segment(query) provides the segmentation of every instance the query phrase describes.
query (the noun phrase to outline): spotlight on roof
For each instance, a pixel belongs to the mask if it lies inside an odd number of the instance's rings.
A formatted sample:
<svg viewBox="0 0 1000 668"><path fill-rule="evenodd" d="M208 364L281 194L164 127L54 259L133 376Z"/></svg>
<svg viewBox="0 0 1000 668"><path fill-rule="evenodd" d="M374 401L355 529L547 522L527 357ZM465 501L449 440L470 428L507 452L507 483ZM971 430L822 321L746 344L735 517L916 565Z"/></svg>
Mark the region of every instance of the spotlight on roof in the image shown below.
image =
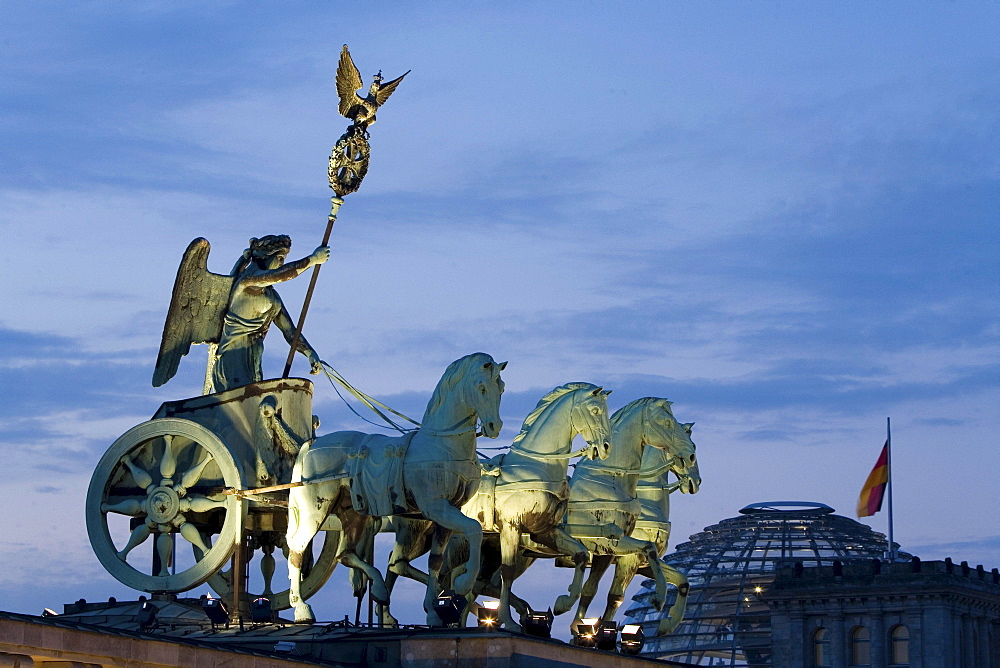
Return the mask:
<svg viewBox="0 0 1000 668"><path fill-rule="evenodd" d="M642 648L644 641L644 634L641 626L637 624L626 624L621 627L620 634L620 642L619 649L620 653L630 655L638 655Z"/></svg>
<svg viewBox="0 0 1000 668"><path fill-rule="evenodd" d="M139 630L144 632L151 630L157 626L157 608L152 602L147 600L142 602L141 606L138 613Z"/></svg>
<svg viewBox="0 0 1000 668"><path fill-rule="evenodd" d="M58 616L58 613L53 610L50 608L45 608L42 613L42 617L51 617Z"/></svg>
<svg viewBox="0 0 1000 668"><path fill-rule="evenodd" d="M575 629L570 628L574 633L573 644L582 647L592 648L596 646L596 637L600 622L599 618L584 618L576 625Z"/></svg>
<svg viewBox="0 0 1000 668"><path fill-rule="evenodd" d="M450 626L457 625L461 619L462 613L467 604L465 597L456 594L452 589L443 593L436 598L433 606L435 611L445 626Z"/></svg>
<svg viewBox="0 0 1000 668"><path fill-rule="evenodd" d="M258 597L251 602L250 614L252 623L271 623L274 617L271 600L265 597Z"/></svg>
<svg viewBox="0 0 1000 668"><path fill-rule="evenodd" d="M527 635L542 638L551 638L551 629L554 617L551 608L545 612L532 611L522 617L521 622L523 632Z"/></svg>
<svg viewBox="0 0 1000 668"><path fill-rule="evenodd" d="M221 600L208 597L201 599L201 607L211 622L213 630L220 624L224 624L226 629L229 627L229 614L227 608Z"/></svg>
<svg viewBox="0 0 1000 668"><path fill-rule="evenodd" d="M598 626L595 639L597 649L608 651L615 651L617 646L618 627L614 621L602 621Z"/></svg>
<svg viewBox="0 0 1000 668"><path fill-rule="evenodd" d="M496 628L498 624L498 618L500 601L496 600L486 600L479 606L478 619L478 623L479 627L490 628Z"/></svg>

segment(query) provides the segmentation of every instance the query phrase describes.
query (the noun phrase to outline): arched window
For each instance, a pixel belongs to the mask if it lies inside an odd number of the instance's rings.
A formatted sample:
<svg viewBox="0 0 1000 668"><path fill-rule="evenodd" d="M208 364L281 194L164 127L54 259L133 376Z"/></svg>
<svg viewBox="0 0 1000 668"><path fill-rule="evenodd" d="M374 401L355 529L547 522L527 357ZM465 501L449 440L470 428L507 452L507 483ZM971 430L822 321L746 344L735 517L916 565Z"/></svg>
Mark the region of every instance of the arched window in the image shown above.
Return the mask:
<svg viewBox="0 0 1000 668"><path fill-rule="evenodd" d="M812 664L813 668L831 668L830 638L829 634L825 628L820 627L815 630L812 635L812 652L813 660Z"/></svg>
<svg viewBox="0 0 1000 668"><path fill-rule="evenodd" d="M853 628L850 635L851 649L851 666L864 667L871 666L870 650L871 644L870 634L867 628L863 626L858 626Z"/></svg>
<svg viewBox="0 0 1000 668"><path fill-rule="evenodd" d="M890 665L894 668L901 668L909 666L909 635L908 628L904 625L895 625L890 631L889 637L890 641Z"/></svg>

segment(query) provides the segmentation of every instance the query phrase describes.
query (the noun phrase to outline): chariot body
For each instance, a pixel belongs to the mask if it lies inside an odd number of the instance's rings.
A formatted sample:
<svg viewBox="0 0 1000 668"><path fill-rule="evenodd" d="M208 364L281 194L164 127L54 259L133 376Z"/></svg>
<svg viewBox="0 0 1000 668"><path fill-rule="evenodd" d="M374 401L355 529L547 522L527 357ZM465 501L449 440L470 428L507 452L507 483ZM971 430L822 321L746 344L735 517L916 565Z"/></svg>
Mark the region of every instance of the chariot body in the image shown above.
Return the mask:
<svg viewBox="0 0 1000 668"><path fill-rule="evenodd" d="M96 466L88 493L86 508L88 532L94 552L110 574L131 588L152 593L179 593L207 583L221 596L243 608L260 595L268 597L274 610L289 608L288 592L270 590L277 559L284 549L288 517L288 493L294 461L302 445L314 439L316 422L312 414L313 384L307 379L285 378L254 383L221 392L162 404L151 419L128 430L112 444ZM335 567L336 540L329 540L307 558L301 593L307 598L324 584ZM251 592L247 586L247 563L258 550L263 587ZM325 528L339 530L338 518L331 516Z"/></svg>

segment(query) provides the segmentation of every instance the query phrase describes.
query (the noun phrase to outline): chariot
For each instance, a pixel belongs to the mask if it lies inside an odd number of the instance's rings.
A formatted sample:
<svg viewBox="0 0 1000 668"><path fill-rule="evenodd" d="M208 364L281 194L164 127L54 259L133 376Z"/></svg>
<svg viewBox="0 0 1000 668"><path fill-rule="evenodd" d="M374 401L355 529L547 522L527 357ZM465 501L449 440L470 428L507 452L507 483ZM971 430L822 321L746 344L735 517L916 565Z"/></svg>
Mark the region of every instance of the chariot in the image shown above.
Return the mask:
<svg viewBox="0 0 1000 668"><path fill-rule="evenodd" d="M162 404L151 419L128 430L111 445L96 467L89 487L86 506L87 529L94 552L110 574L131 588L152 593L180 593L207 582L216 593L243 608L256 597L268 596L275 611L290 607L288 591L270 591L277 559L285 547L288 497L292 468L299 447L315 437L316 422L312 412L313 383L306 379L288 378L259 382L221 392ZM306 598L322 587L334 569L338 541L332 536L307 560L301 594ZM247 591L246 566L255 551L260 551L261 591ZM323 528L339 536L339 521L332 515Z"/></svg>

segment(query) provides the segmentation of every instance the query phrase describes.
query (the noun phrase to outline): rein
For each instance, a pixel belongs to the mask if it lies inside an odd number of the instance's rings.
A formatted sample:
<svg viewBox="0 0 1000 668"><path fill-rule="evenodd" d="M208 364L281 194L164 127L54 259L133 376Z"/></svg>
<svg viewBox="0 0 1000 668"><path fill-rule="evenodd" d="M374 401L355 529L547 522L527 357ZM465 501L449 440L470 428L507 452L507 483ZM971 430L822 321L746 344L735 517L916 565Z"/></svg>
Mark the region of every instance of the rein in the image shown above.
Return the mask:
<svg viewBox="0 0 1000 668"><path fill-rule="evenodd" d="M321 362L321 367L337 393L344 400L335 384L339 384L352 395L364 404L392 428L402 433L406 433L416 429L400 427L380 410L376 406L380 407L393 414L413 424L417 428L421 427L420 423L382 403L354 387L338 372L331 366L325 362ZM376 426L382 426L368 420L362 416L345 400L345 403L352 412L363 420Z"/></svg>
<svg viewBox="0 0 1000 668"><path fill-rule="evenodd" d="M338 395L343 399L336 385L338 384L364 404L392 428L403 434L411 433L421 429L431 436L439 437L463 435L472 432L478 437L483 435L482 431L477 431L475 423L468 427L459 427L449 430L436 430L425 427L420 423L386 405L354 387L338 372L331 366L325 362L321 362L322 368ZM402 418L416 426L405 428L398 425L382 412L378 407L382 408L396 416ZM379 427L384 427L363 417L345 400L344 402L353 413L364 421Z"/></svg>

